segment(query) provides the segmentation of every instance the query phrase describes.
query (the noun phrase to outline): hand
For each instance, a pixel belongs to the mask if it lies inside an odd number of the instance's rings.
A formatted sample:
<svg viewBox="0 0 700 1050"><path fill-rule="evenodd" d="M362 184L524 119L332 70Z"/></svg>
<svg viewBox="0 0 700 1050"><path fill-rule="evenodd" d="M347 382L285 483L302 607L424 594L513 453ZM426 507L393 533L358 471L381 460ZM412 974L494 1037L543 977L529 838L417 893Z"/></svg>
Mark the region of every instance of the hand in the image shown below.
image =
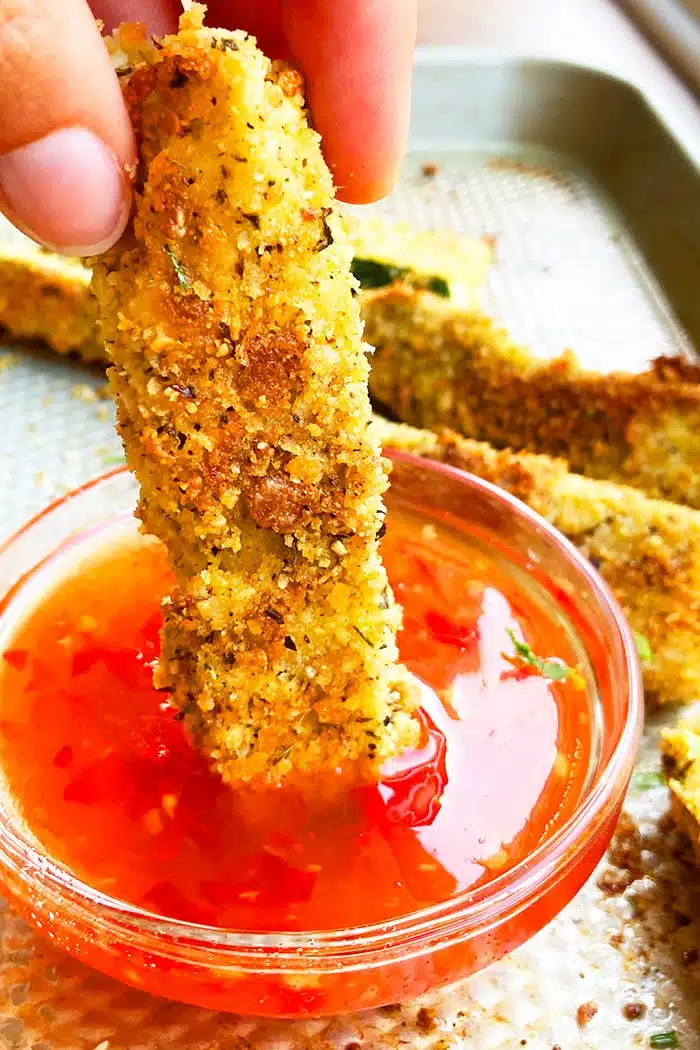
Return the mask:
<svg viewBox="0 0 700 1050"><path fill-rule="evenodd" d="M121 92L92 15L103 19L110 30L121 21L142 21L156 34L174 31L181 4L176 0L95 0L88 5L87 0L0 0L0 209L26 233L53 249L76 255L96 254L114 243L128 222L131 195L124 172L134 161L135 143ZM308 101L342 200L361 204L376 199L390 190L401 160L408 126L410 78L416 15L416 0L209 0L208 25L245 29L255 34L266 53L293 61L306 75Z"/></svg>

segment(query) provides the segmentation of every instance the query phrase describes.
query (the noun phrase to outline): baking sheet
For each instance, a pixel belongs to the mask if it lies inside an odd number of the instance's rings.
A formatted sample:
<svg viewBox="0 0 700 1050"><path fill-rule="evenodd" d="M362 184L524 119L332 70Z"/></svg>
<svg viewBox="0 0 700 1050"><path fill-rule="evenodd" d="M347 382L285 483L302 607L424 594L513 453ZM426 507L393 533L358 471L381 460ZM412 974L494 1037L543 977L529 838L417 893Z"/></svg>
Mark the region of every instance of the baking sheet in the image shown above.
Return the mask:
<svg viewBox="0 0 700 1050"><path fill-rule="evenodd" d="M700 5L697 0L622 0L623 7L636 24L640 26L671 62L676 70L685 77L692 88L696 91L700 90Z"/></svg>
<svg viewBox="0 0 700 1050"><path fill-rule="evenodd" d="M478 61L427 54L418 63L412 149L401 184L380 210L423 226L445 226L495 237L496 258L487 293L489 311L506 322L516 338L551 356L570 346L590 368L641 369L659 353L693 353L693 338L700 339L686 292L699 277L700 184L692 160L659 125L640 97L605 77L561 64ZM221 1015L160 1001L126 988L57 953L5 909L0 912L0 1048L43 1050L156 1050L161 1047L197 1050L294 1050L301 1047L382 1050L389 1047L562 1049L647 1047L652 1034L676 1029L681 1050L700 1049L700 880L681 841L665 822L666 791L637 781L627 802L639 831L618 837L615 858L623 867L605 864L568 909L525 947L483 973L419 1003L331 1021L279 1023ZM2 456L0 460L0 530L4 537L55 496L102 471L119 453L111 403L102 399L103 374L44 352L1 349ZM665 144L654 155L654 179L634 179L635 157L624 153L621 142ZM647 729L642 768L656 767L657 719ZM596 120L606 134L618 133L604 149L594 133ZM683 242L675 237L687 206ZM424 164L437 165L436 174L424 175Z"/></svg>

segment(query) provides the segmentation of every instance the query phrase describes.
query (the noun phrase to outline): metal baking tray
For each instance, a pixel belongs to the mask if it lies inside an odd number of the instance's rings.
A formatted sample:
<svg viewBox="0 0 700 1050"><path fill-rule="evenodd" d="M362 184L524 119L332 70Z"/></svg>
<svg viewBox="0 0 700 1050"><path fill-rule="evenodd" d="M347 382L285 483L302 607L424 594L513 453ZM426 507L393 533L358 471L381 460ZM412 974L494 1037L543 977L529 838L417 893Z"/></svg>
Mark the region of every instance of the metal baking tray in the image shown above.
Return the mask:
<svg viewBox="0 0 700 1050"><path fill-rule="evenodd" d="M697 0L621 0L622 7L672 62L675 67L696 91L700 90L700 5Z"/></svg>
<svg viewBox="0 0 700 1050"><path fill-rule="evenodd" d="M556 353L570 345L591 368L641 368L658 353L687 353L700 344L700 144L676 140L647 99L633 86L604 73L560 61L465 56L462 49L426 49L416 68L411 147L418 159L437 160L441 172L431 185L421 185L413 157L401 191L387 202L391 211L398 207L414 220L494 233L498 250L490 304L495 315L507 321L537 352Z"/></svg>
<svg viewBox="0 0 700 1050"><path fill-rule="evenodd" d="M592 70L560 62L475 56L458 49L427 49L417 58L410 153L401 184L377 209L421 226L447 227L494 237L496 255L484 306L507 325L516 338L547 356L571 347L588 368L640 370L659 354L692 354L700 342L700 172L700 142L679 142L645 98L629 85ZM624 895L605 896L594 878L558 919L519 952L462 984L420 1003L329 1022L277 1023L229 1017L158 1001L90 972L42 942L7 911L0 913L0 1046L38 1050L156 1050L161 1047L195 1050L358 1050L387 1050L391 1047L562 1050L647 1048L651 1034L676 1029L681 1050L700 1049L700 879L688 864L678 839L658 822L667 805L665 788L632 789L627 806L639 823L641 839L633 844L638 871ZM54 496L98 473L117 450L110 403L90 399L104 381L102 373L42 352L6 348L9 366L0 373L3 442L0 463L0 529L5 535ZM649 726L642 766L655 765L654 725Z"/></svg>

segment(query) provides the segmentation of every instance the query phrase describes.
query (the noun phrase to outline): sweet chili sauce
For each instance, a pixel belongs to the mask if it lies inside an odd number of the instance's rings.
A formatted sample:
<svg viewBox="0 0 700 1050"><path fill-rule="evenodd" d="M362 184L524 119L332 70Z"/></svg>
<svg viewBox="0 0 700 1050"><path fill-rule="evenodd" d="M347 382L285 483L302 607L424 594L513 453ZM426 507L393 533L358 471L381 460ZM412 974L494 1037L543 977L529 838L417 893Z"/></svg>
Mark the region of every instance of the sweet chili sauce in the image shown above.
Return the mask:
<svg viewBox="0 0 700 1050"><path fill-rule="evenodd" d="M381 784L310 794L290 785L263 792L225 786L194 747L166 694L154 690L150 677L159 649L160 601L172 582L161 546L124 529L60 573L61 555L52 564L51 579L3 652L0 662L0 761L7 787L26 825L52 857L89 885L113 897L174 918L242 930L322 930L355 926L402 916L480 885L517 864L571 815L583 791L589 769L591 729L584 683L565 627L507 566L482 548L400 519L391 521L382 552L405 619L400 641L402 659L423 683L422 748L387 764Z"/></svg>

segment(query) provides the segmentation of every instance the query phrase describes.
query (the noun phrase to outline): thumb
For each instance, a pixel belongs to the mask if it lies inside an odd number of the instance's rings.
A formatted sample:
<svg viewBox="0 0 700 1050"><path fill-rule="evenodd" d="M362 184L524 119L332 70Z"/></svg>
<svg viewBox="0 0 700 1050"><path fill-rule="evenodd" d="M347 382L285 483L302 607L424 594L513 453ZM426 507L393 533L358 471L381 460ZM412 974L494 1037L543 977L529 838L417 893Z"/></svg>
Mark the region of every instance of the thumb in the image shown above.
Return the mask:
<svg viewBox="0 0 700 1050"><path fill-rule="evenodd" d="M127 173L136 160L133 134L119 85L97 27L85 0L0 0L0 209L28 235L52 248L77 255L98 253L116 241L128 221L130 194Z"/></svg>

